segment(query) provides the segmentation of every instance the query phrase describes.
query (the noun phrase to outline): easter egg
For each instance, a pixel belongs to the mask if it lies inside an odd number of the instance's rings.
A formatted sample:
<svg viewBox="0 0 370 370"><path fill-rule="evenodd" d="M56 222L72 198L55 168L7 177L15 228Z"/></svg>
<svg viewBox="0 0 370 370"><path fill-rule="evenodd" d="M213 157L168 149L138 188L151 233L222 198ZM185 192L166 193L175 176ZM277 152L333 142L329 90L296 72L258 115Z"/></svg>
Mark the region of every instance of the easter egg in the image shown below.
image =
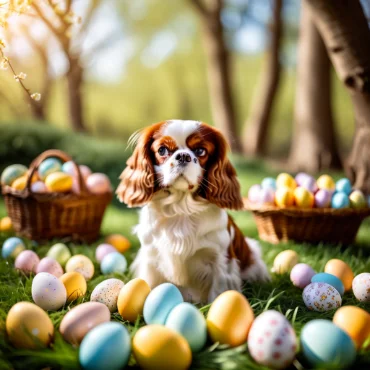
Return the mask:
<svg viewBox="0 0 370 370"><path fill-rule="evenodd" d="M296 184L298 185L296 186L301 186L304 179L308 178L306 177L312 177L308 174L303 172L301 172L297 174L294 179L295 179Z"/></svg>
<svg viewBox="0 0 370 370"><path fill-rule="evenodd" d="M345 306L338 309L335 314L333 318L333 323L347 333L352 339L355 342L357 349L360 349L365 341L370 337L370 317L369 313L362 309L358 307L354 306Z"/></svg>
<svg viewBox="0 0 370 370"><path fill-rule="evenodd" d="M337 209L347 208L350 206L350 202L349 198L345 193L341 192L336 192L332 197L331 203L331 207Z"/></svg>
<svg viewBox="0 0 370 370"><path fill-rule="evenodd" d="M131 352L131 341L130 336L125 326L117 322L107 322L97 326L87 333L81 343L79 350L79 360L82 367L89 370L107 370L107 364L109 364L109 370L119 370L125 368L129 360Z"/></svg>
<svg viewBox="0 0 370 370"><path fill-rule="evenodd" d="M20 191L25 189L27 182L27 176L24 175L14 180L11 186L13 189L18 190Z"/></svg>
<svg viewBox="0 0 370 370"><path fill-rule="evenodd" d="M64 274L59 278L64 285L66 289L67 295L67 302L70 302L75 300L80 297L84 296L87 290L87 286L86 281L82 274L81 274L77 272L68 272Z"/></svg>
<svg viewBox="0 0 370 370"><path fill-rule="evenodd" d="M100 302L106 305L111 312L117 312L117 304L118 296L124 284L121 280L113 278L109 279L103 281L96 286L91 294L90 301Z"/></svg>
<svg viewBox="0 0 370 370"><path fill-rule="evenodd" d="M279 174L276 180L276 186L277 188L286 187L292 189L294 189L297 185L294 178L290 175L287 173L283 173Z"/></svg>
<svg viewBox="0 0 370 370"><path fill-rule="evenodd" d="M91 260L87 257L84 255L80 254L72 257L67 261L66 266L66 272L77 272L82 274L87 281L91 279L93 277L94 273L94 266Z"/></svg>
<svg viewBox="0 0 370 370"><path fill-rule="evenodd" d="M253 203L255 203L259 201L259 194L261 190L262 189L260 185L256 184L251 186L248 192L248 200Z"/></svg>
<svg viewBox="0 0 370 370"><path fill-rule="evenodd" d="M323 312L335 309L341 306L342 302L341 297L339 293L335 288L328 284L324 283L318 283L314 282L305 287L302 294L303 300L305 304L308 309L316 311Z"/></svg>
<svg viewBox="0 0 370 370"><path fill-rule="evenodd" d="M334 192L336 187L335 183L332 177L328 175L324 174L319 177L316 182L319 189L323 189L328 190Z"/></svg>
<svg viewBox="0 0 370 370"><path fill-rule="evenodd" d="M275 195L275 203L280 207L289 207L294 205L294 193L292 189L285 187L280 187L276 190Z"/></svg>
<svg viewBox="0 0 370 370"><path fill-rule="evenodd" d="M316 180L311 176L308 175L301 179L299 186L307 190L311 193L315 193L318 189L318 187L316 183Z"/></svg>
<svg viewBox="0 0 370 370"><path fill-rule="evenodd" d="M63 270L60 264L54 259L50 257L43 257L45 258L41 259L36 269L36 273L38 274L41 272L46 272L55 276L58 278L63 275Z"/></svg>
<svg viewBox="0 0 370 370"><path fill-rule="evenodd" d="M117 249L112 246L112 245L105 243L103 243L98 246L95 253L95 257L98 262L101 262L106 255L110 253L117 252Z"/></svg>
<svg viewBox="0 0 370 370"><path fill-rule="evenodd" d="M1 178L1 184L11 186L14 181L18 178L22 176L27 173L28 168L23 165L18 164L14 164L7 167L6 167L2 173Z"/></svg>
<svg viewBox="0 0 370 370"><path fill-rule="evenodd" d="M15 348L26 349L40 349L48 346L53 339L54 333L54 328L52 323L46 312L36 305L29 302L18 302L9 310L6 320L6 330L9 340Z"/></svg>
<svg viewBox="0 0 370 370"><path fill-rule="evenodd" d="M185 302L179 304L172 309L168 316L166 320L165 326L172 329L182 335L186 339L189 344L190 348L192 352L198 352L205 346L207 338L207 328L206 321L204 317L196 307L189 303Z"/></svg>
<svg viewBox="0 0 370 370"><path fill-rule="evenodd" d="M21 271L26 274L36 273L36 272L37 267L40 260L36 253L30 250L25 250L21 252L20 252L18 256L16 257L15 262L15 268Z"/></svg>
<svg viewBox="0 0 370 370"><path fill-rule="evenodd" d="M65 315L60 324L59 330L65 340L74 345L79 345L86 334L93 328L105 322L110 322L110 312L106 305L99 302L86 302L74 307Z"/></svg>
<svg viewBox="0 0 370 370"><path fill-rule="evenodd" d="M133 338L132 347L134 356L140 368L148 370L185 370L189 368L191 363L192 357L191 351L188 342L178 333L171 329L161 325L148 325L139 329Z"/></svg>
<svg viewBox="0 0 370 370"><path fill-rule="evenodd" d="M105 174L101 173L92 173L86 180L86 185L88 189L91 193L100 194L101 194L113 191L112 190L111 184L109 179Z"/></svg>
<svg viewBox="0 0 370 370"><path fill-rule="evenodd" d="M361 190L355 190L349 195L350 207L353 208L357 209L366 208L367 206L367 202L365 197Z"/></svg>
<svg viewBox="0 0 370 370"><path fill-rule="evenodd" d="M312 208L314 205L314 197L313 193L302 187L297 187L294 191L294 200L296 205L301 208Z"/></svg>
<svg viewBox="0 0 370 370"><path fill-rule="evenodd" d="M31 185L31 191L34 193L44 193L48 192L48 190L44 182L40 181L37 181L32 184Z"/></svg>
<svg viewBox="0 0 370 370"><path fill-rule="evenodd" d="M47 176L45 180L45 184L47 188L50 192L67 192L71 191L72 185L72 177L69 175L62 172L54 172Z"/></svg>
<svg viewBox="0 0 370 370"><path fill-rule="evenodd" d="M105 238L105 242L115 247L118 252L123 253L127 251L130 248L131 244L129 240L125 237L123 235L117 234L111 234Z"/></svg>
<svg viewBox="0 0 370 370"><path fill-rule="evenodd" d="M273 205L275 201L275 195L274 190L270 188L265 188L267 189L261 189L259 194L258 203L263 204L268 204Z"/></svg>
<svg viewBox="0 0 370 370"><path fill-rule="evenodd" d="M276 273L277 274L282 274L290 272L293 267L298 263L299 258L297 253L293 250L287 250L280 252L274 259L272 272Z"/></svg>
<svg viewBox="0 0 370 370"><path fill-rule="evenodd" d="M315 275L312 278L311 282L324 283L328 284L332 286L338 291L341 296L343 296L344 292L344 286L342 282L339 278L334 275L327 273L319 273Z"/></svg>
<svg viewBox="0 0 370 370"><path fill-rule="evenodd" d="M314 196L315 200L315 206L318 208L326 208L330 207L332 198L332 195L330 191L323 189L321 189L317 191Z"/></svg>
<svg viewBox="0 0 370 370"><path fill-rule="evenodd" d="M10 218L10 217L7 216L0 219L0 232L8 232L13 231L13 227L12 222Z"/></svg>
<svg viewBox="0 0 370 370"><path fill-rule="evenodd" d="M264 178L261 183L261 187L264 189L269 189L276 190L276 181L275 179L271 177L266 177L268 178Z"/></svg>
<svg viewBox="0 0 370 370"><path fill-rule="evenodd" d="M257 317L251 327L248 337L248 348L251 355L257 363L273 369L285 369L294 361L297 344L297 339L294 331L288 320L280 312L273 310L268 310Z"/></svg>
<svg viewBox="0 0 370 370"><path fill-rule="evenodd" d="M61 172L62 170L62 163L59 159L55 158L46 158L40 165L38 169L38 173L41 180L45 181L48 176L49 175L56 172Z"/></svg>
<svg viewBox="0 0 370 370"><path fill-rule="evenodd" d="M37 305L45 310L49 310L54 311L64 306L66 302L67 297L67 293L65 287L61 281L55 276L49 273L45 272L39 272L34 278L32 282L32 297L34 301Z"/></svg>
<svg viewBox="0 0 370 370"><path fill-rule="evenodd" d="M102 260L100 268L102 273L106 275L106 274L110 274L114 273L123 274L126 270L127 266L127 262L125 257L121 254L118 252L114 252L106 255Z"/></svg>
<svg viewBox="0 0 370 370"><path fill-rule="evenodd" d="M143 280L139 278L135 278L127 283L121 290L118 297L117 305L118 311L124 320L127 320L133 323L137 320L138 317L143 315L143 310L145 301L151 290L148 284Z"/></svg>
<svg viewBox="0 0 370 370"><path fill-rule="evenodd" d="M66 161L62 166L62 171L74 177L78 177L78 172L77 174L76 168L72 161ZM88 166L84 165L79 165L78 167L81 173L83 178L86 180L88 176L90 176L92 172L90 168Z"/></svg>
<svg viewBox="0 0 370 370"><path fill-rule="evenodd" d="M352 186L350 180L347 178L342 178L336 182L335 189L338 192L343 192L347 194L349 196L352 191Z"/></svg>
<svg viewBox="0 0 370 370"><path fill-rule="evenodd" d="M65 244L61 243L57 243L50 248L47 254L47 256L53 258L60 263L61 266L65 266L66 262L71 258L71 253L67 246Z"/></svg>
<svg viewBox="0 0 370 370"><path fill-rule="evenodd" d="M299 263L294 266L291 271L290 276L290 280L292 281L293 285L302 289L304 288L311 283L311 278L316 274L312 267L307 264L301 263Z"/></svg>
<svg viewBox="0 0 370 370"><path fill-rule="evenodd" d="M324 269L324 272L334 275L340 279L343 283L345 290L345 291L349 291L351 289L354 276L353 272L349 266L343 261L339 259L332 259L327 262Z"/></svg>
<svg viewBox="0 0 370 370"><path fill-rule="evenodd" d="M21 252L25 250L25 245L21 239L17 237L12 237L5 240L2 247L2 256L3 258L7 258L11 257L12 258L16 258Z"/></svg>
<svg viewBox="0 0 370 370"><path fill-rule="evenodd" d="M207 326L208 332L213 342L218 342L222 344L227 344L233 347L238 346L246 342L248 335L248 333L254 319L254 313L244 295L236 291L231 290L223 293L217 297L210 307L207 317Z"/></svg>
<svg viewBox="0 0 370 370"><path fill-rule="evenodd" d="M358 300L362 302L370 302L370 273L362 273L358 275L353 279L352 286L353 292L357 300Z"/></svg>
<svg viewBox="0 0 370 370"><path fill-rule="evenodd" d="M173 308L177 305L183 302L183 298L181 293L178 288L174 285L170 283L163 283L153 289L148 295L144 304L143 313L144 319L147 324L159 324L164 325L168 315Z"/></svg>
<svg viewBox="0 0 370 370"><path fill-rule="evenodd" d="M305 358L306 358L313 367L330 368L328 367L345 369L354 362L356 355L356 351L354 343L348 334L328 320L319 319L308 322L303 328L301 332L301 349Z"/></svg>

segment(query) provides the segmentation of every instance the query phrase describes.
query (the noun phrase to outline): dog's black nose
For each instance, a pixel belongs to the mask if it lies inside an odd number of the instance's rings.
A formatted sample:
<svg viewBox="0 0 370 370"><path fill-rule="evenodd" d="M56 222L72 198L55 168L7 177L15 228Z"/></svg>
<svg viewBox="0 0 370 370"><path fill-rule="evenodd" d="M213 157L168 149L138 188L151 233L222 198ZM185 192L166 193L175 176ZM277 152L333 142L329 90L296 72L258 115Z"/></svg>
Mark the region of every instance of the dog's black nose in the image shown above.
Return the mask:
<svg viewBox="0 0 370 370"><path fill-rule="evenodd" d="M184 152L180 153L178 153L175 158L181 165L185 165L189 162L191 162L191 157L188 153Z"/></svg>

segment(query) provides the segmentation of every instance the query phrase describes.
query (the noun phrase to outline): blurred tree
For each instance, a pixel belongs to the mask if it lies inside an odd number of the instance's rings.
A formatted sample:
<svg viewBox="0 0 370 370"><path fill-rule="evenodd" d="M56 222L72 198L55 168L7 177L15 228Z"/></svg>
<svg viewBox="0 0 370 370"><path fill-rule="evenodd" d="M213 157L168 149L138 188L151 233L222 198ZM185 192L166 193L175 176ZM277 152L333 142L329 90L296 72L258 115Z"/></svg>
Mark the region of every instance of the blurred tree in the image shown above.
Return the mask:
<svg viewBox="0 0 370 370"><path fill-rule="evenodd" d="M283 30L282 14L283 0L273 0L273 7L272 18L269 24L266 25L269 33L269 43L266 54L261 76L261 80L258 85L257 90L253 99L250 116L245 124L242 142L244 153L255 156L265 155L268 136L268 130L275 97L278 89L280 79L281 71L280 53Z"/></svg>
<svg viewBox="0 0 370 370"><path fill-rule="evenodd" d="M338 76L351 93L354 110L356 125L352 149L348 159L347 168L348 174L355 188L360 189L369 194L370 190L370 30L363 10L358 0L339 0L335 1L317 0L304 0L308 7L323 39Z"/></svg>
<svg viewBox="0 0 370 370"><path fill-rule="evenodd" d="M221 14L224 4L224 0L189 0L200 17L205 51L207 59L208 84L212 110L213 120L216 126L221 130L228 140L231 147L234 152L241 152L242 148L237 129L235 107L235 103L233 98L230 60L231 56L226 44L224 36L224 29L221 20Z"/></svg>
<svg viewBox="0 0 370 370"><path fill-rule="evenodd" d="M296 89L293 134L290 158L290 163L293 169L313 173L330 168L341 168L341 161L338 153L331 104L331 64L324 44L310 13L310 9L303 2L301 12L301 20L299 42Z"/></svg>

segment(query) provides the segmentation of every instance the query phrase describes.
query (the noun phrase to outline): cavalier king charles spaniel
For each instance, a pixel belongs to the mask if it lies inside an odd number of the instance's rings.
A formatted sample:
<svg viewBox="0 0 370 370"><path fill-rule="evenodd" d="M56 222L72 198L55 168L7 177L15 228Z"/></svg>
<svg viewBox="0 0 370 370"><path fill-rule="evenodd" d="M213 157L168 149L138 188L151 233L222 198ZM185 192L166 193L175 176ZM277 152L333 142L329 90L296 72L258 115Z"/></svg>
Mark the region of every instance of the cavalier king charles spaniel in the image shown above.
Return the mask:
<svg viewBox="0 0 370 370"><path fill-rule="evenodd" d="M241 290L242 280L253 281L265 281L270 279L266 266L262 260L258 242L244 237L242 233L225 209L239 210L243 209L243 202L235 169L227 158L228 145L220 131L202 122L196 121L171 120L157 123L144 129L134 136L131 141L138 142L132 156L128 159L126 168L120 176L121 182L117 190L118 198L130 207L141 207L139 223L134 230L140 241L141 247L131 269L135 276L145 280L153 288L166 281L175 284L180 290L185 300L196 303L212 302L218 295L227 290Z"/></svg>

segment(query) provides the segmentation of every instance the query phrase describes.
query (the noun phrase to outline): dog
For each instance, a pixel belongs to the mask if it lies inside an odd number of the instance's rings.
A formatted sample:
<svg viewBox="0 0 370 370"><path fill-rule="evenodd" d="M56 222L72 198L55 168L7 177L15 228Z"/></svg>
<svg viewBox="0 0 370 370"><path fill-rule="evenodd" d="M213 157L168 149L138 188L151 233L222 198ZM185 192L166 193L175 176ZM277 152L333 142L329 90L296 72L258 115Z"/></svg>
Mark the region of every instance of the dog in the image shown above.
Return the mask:
<svg viewBox="0 0 370 370"><path fill-rule="evenodd" d="M245 238L226 210L243 210L243 204L236 172L228 158L228 144L219 130L203 122L187 120L169 120L154 124L135 134L129 142L137 144L120 177L121 181L116 192L119 199L129 207L141 207L139 223L133 230L140 240L141 247L131 267L133 274L147 282L152 289L163 282L171 282L179 288L185 300L194 303L209 303L226 290L241 290L242 280L250 281L269 281L269 273L261 257L260 246L256 240Z"/></svg>

